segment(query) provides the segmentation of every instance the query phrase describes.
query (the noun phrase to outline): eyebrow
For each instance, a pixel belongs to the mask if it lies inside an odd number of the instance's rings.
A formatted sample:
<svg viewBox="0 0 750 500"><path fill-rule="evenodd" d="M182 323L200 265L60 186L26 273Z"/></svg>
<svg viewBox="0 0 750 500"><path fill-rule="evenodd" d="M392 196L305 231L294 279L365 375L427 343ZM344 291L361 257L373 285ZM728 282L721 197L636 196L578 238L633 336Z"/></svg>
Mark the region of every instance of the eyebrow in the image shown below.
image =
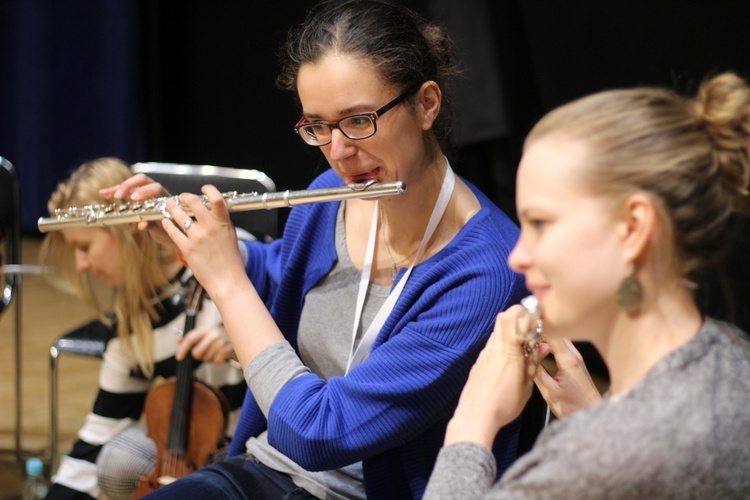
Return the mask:
<svg viewBox="0 0 750 500"><path fill-rule="evenodd" d="M370 112L374 112L376 108L366 104L362 104L354 106L339 111L339 116L341 118L353 115ZM320 115L311 113L305 113L303 110L303 117L308 120L317 120L322 121L322 117Z"/></svg>
<svg viewBox="0 0 750 500"><path fill-rule="evenodd" d="M524 219L536 218L541 216L545 216L548 212L544 207L542 207L531 205L533 206L527 206L522 209L517 211L517 216L519 220Z"/></svg>

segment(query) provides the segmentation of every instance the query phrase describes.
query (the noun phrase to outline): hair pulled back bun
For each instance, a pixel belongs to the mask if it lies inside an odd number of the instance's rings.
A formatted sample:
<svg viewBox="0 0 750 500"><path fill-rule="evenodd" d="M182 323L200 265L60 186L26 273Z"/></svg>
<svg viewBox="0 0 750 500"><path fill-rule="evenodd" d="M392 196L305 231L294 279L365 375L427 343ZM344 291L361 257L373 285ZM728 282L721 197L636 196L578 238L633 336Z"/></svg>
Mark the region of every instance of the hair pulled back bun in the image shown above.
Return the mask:
<svg viewBox="0 0 750 500"><path fill-rule="evenodd" d="M736 208L747 210L750 206L748 198L748 186L750 182L750 89L744 81L733 73L724 73L709 80L702 85L697 97L688 103L688 109L699 121L711 139L716 155L716 164L723 176L725 189L731 194Z"/></svg>
<svg viewBox="0 0 750 500"><path fill-rule="evenodd" d="M671 237L676 265L680 273L689 280L694 280L697 272L721 260L726 247L729 219L734 210L747 210L750 175L750 87L734 73L724 73L704 81L695 98L686 99L671 90L646 87L605 91L582 98L551 111L535 125L526 140L527 145L547 134L558 134L587 143L591 156L583 181L591 191L616 202L635 192L647 192L656 203Z"/></svg>

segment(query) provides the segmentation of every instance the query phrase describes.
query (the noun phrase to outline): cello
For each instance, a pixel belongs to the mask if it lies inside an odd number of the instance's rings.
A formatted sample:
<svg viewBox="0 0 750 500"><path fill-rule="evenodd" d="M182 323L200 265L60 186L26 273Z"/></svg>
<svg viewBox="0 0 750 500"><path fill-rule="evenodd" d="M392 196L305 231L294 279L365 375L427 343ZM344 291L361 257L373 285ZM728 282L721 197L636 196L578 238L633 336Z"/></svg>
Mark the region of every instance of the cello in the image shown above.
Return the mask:
<svg viewBox="0 0 750 500"><path fill-rule="evenodd" d="M191 473L208 462L211 456L224 442L228 417L229 405L223 393L194 378L193 372L198 363L189 352L186 357L178 363L176 375L151 390L145 404L146 419L149 437L155 442L157 450L154 470L149 474L143 475L133 498L138 499L160 487ZM202 286L193 278L186 301L185 333L195 328L196 319L204 294Z"/></svg>

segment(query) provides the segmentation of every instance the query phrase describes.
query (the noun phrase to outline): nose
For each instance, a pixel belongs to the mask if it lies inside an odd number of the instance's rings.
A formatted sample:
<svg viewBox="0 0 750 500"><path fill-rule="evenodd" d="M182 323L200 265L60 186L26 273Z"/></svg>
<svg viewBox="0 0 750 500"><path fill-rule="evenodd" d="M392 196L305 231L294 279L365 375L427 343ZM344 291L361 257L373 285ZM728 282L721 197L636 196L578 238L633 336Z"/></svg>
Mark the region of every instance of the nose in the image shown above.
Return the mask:
<svg viewBox="0 0 750 500"><path fill-rule="evenodd" d="M80 272L88 270L91 268L91 264L85 253L80 250L74 250L74 259L76 271Z"/></svg>
<svg viewBox="0 0 750 500"><path fill-rule="evenodd" d="M531 266L531 258L530 254L525 247L523 243L523 239L520 237L515 246L508 257L508 266L514 271L521 274Z"/></svg>
<svg viewBox="0 0 750 500"><path fill-rule="evenodd" d="M331 140L329 154L330 158L335 161L341 161L353 155L356 149L353 144L354 141L345 136L339 129L333 129L331 135Z"/></svg>

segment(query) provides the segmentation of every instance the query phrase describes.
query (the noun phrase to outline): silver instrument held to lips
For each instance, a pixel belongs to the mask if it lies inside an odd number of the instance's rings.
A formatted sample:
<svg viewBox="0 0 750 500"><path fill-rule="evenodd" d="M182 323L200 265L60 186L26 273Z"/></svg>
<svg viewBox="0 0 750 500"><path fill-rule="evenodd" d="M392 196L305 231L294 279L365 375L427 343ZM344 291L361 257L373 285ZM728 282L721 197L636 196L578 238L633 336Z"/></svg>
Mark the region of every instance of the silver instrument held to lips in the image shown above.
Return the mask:
<svg viewBox="0 0 750 500"><path fill-rule="evenodd" d="M516 333L517 337L522 343L524 351L527 355L536 351L542 339L543 334L542 329L541 308L536 298L532 295L521 300L522 310L518 317L516 325Z"/></svg>
<svg viewBox="0 0 750 500"><path fill-rule="evenodd" d="M96 226L104 226L170 219L171 215L166 209L167 200L172 199L190 216L194 215L188 207L181 204L177 196L169 196L138 202L133 201L120 203L90 205L56 210L53 216L39 218L38 227L41 232ZM353 183L341 187L279 192L268 192L264 194L228 192L223 194L229 211L233 212L290 207L301 204L335 201L357 198L369 198L401 194L406 191L406 184L401 181L380 184L373 180L362 183ZM201 200L205 206L209 206L208 198L202 194Z"/></svg>
<svg viewBox="0 0 750 500"><path fill-rule="evenodd" d="M517 318L516 327L516 334L517 338L522 344L523 352L527 359L531 357L531 362L527 369L527 376L532 380L536 375L537 371L536 364L539 363L539 345L543 338L543 328L541 307L535 296L531 295L521 300L522 310ZM543 427L548 427L551 417L551 409L548 403L544 400L545 416L543 423Z"/></svg>

